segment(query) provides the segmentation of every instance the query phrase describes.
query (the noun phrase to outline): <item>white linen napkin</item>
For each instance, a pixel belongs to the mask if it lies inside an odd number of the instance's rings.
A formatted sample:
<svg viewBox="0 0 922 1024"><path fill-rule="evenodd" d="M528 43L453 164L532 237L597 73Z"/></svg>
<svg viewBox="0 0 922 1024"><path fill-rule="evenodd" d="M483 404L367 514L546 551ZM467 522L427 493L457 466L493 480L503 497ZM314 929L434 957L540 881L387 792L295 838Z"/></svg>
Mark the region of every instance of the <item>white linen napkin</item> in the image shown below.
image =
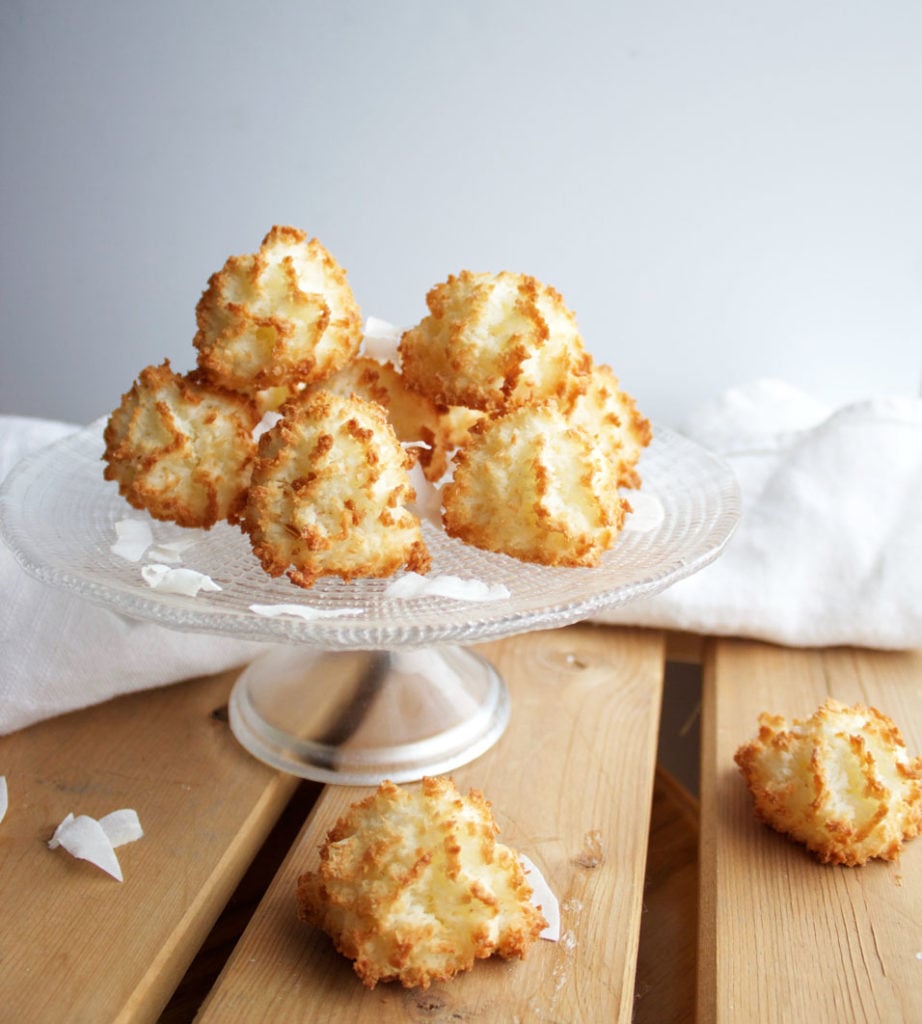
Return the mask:
<svg viewBox="0 0 922 1024"><path fill-rule="evenodd" d="M739 479L743 501L741 521L719 560L661 593L599 615L598 621L680 629L712 635L747 636L793 646L853 645L896 649L922 647L922 398L875 398L833 410L781 381L762 380L726 393L692 417L681 432L725 457Z"/></svg>
<svg viewBox="0 0 922 1024"><path fill-rule="evenodd" d="M243 664L267 647L258 643L208 635L174 631L158 625L124 617L63 590L35 580L22 569L5 543L0 539L0 688L0 734L8 733L45 718L101 702L118 695L216 672ZM0 416L0 481L20 457L79 429L69 424L19 417Z"/></svg>

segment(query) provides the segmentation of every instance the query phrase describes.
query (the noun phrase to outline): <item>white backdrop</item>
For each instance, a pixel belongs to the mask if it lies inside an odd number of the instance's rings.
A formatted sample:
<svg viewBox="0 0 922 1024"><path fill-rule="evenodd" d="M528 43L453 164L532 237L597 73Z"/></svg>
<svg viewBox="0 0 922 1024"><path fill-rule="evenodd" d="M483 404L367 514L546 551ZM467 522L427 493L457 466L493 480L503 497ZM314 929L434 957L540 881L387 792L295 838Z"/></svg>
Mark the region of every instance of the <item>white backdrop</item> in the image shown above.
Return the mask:
<svg viewBox="0 0 922 1024"><path fill-rule="evenodd" d="M511 0L334 2L87 2L2 0L0 10L0 411L84 422L109 412L141 367L169 356L178 369L192 368L195 306L208 277L230 253L252 251L272 223L291 223L318 237L345 266L363 311L407 326L423 315L427 288L460 268L525 271L555 285L576 312L591 352L611 364L648 415L677 425L691 406L735 383L766 375L781 377L833 403L880 393L917 393L922 358L922 4L776 2L516 3Z"/></svg>

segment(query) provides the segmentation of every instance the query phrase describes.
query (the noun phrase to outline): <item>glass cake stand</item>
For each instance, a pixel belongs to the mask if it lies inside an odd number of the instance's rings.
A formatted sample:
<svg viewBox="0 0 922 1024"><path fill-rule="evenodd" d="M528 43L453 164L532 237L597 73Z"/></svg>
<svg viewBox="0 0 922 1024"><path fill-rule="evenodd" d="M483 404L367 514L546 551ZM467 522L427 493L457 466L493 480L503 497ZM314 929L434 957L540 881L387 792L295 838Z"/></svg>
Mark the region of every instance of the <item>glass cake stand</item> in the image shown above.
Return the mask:
<svg viewBox="0 0 922 1024"><path fill-rule="evenodd" d="M447 536L433 521L422 520L432 559L430 578L449 576L505 589L500 599L463 600L430 594L402 599L388 594L395 579L344 581L327 577L308 591L264 574L241 530L220 523L208 532L157 522L126 504L114 483L103 480L103 420L21 460L0 488L0 529L25 570L41 580L130 617L150 620L172 629L265 642L267 650L252 661L234 684L228 712L236 739L257 758L292 774L325 782L367 785L388 778L398 782L446 772L474 759L499 740L511 714L507 687L492 665L468 646L530 630L563 626L660 590L701 569L718 556L734 529L740 510L739 489L731 470L717 457L666 427L655 427L654 440L641 459L642 494L651 496L659 518L647 529L626 529L598 568L548 568L479 550ZM221 589L188 596L152 589L141 575L149 558L131 562L112 552L117 522L139 519L150 524L155 544L193 541L182 553L182 565L208 575ZM309 610L266 617L252 607L295 604Z"/></svg>

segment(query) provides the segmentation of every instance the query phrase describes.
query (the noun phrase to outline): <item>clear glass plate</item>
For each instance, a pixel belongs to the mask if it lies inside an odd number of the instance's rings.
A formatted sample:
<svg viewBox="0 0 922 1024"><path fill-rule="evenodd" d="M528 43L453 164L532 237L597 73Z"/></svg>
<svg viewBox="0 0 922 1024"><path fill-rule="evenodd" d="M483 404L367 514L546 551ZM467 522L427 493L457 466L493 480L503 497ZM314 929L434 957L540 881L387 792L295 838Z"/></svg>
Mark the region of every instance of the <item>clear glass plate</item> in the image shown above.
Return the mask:
<svg viewBox="0 0 922 1024"><path fill-rule="evenodd" d="M175 630L207 632L276 644L247 667L233 686L229 707L231 728L242 745L258 759L286 772L328 783L372 785L387 777L398 783L451 770L476 758L499 740L511 716L508 690L495 668L467 645L535 629L563 626L664 588L716 559L738 521L741 500L733 473L717 457L662 426L640 461L644 492L661 505L662 517L650 530L625 530L597 568L561 569L533 565L464 545L424 519L424 531L433 559L432 572L507 587L508 599L472 602L428 595L408 600L387 597L390 580L320 580L308 591L264 573L242 532L223 523L206 532L153 521L123 501L115 484L103 479L103 420L27 457L9 474L0 492L0 528L23 567L37 578L129 616L151 620ZM142 562L129 562L112 552L116 523L129 518L147 521L157 544L193 539L182 555L182 564L210 576L222 589L189 597L151 589L141 576ZM251 610L253 605L298 604L328 612L349 611L349 616L314 620L266 617Z"/></svg>
<svg viewBox="0 0 922 1024"><path fill-rule="evenodd" d="M306 644L332 650L386 650L446 643L465 645L539 628L563 626L641 596L650 595L699 570L720 554L741 512L738 486L731 470L713 454L666 428L658 427L640 465L644 491L662 504L662 521L649 531L625 531L597 568L548 568L472 548L424 521L424 533L434 559L431 572L507 586L508 600L472 602L428 595L413 599L391 599L384 595L390 580L321 579L309 591L265 574L240 530L221 523L209 531L189 531L168 523L155 522L123 501L114 483L103 479L103 420L27 457L10 472L0 492L0 529L24 568L39 579L134 617L152 620L174 629L215 633L268 642ZM117 521L142 518L151 524L156 543L194 537L195 543L183 552L183 565L209 575L223 589L190 597L154 591L141 577L141 563L129 562L111 552ZM325 610L361 609L359 614L308 621L291 618L267 618L252 611L251 604L294 604Z"/></svg>

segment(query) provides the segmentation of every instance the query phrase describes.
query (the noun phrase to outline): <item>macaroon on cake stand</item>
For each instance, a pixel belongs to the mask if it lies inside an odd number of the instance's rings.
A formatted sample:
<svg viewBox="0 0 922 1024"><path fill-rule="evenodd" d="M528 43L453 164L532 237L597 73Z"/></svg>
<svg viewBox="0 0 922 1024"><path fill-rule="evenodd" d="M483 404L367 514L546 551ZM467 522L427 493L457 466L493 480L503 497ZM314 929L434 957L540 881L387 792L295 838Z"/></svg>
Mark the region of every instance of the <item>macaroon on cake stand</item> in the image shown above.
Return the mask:
<svg viewBox="0 0 922 1024"><path fill-rule="evenodd" d="M667 428L654 426L654 439L638 466L644 482L636 514L597 568L550 568L479 550L447 536L435 522L422 521L433 564L421 594L401 597L393 588L405 577L345 582L333 577L320 579L309 591L264 573L241 530L223 523L207 531L186 530L131 508L103 476L102 420L26 457L10 472L0 492L0 530L25 570L37 578L128 617L151 621L173 630L199 632L265 644L234 683L229 706L230 723L237 740L256 758L294 775L327 783L373 785L385 778L403 783L449 771L473 760L496 743L508 723L511 708L506 684L491 664L470 646L527 631L567 625L661 590L703 568L720 554L741 512L738 486L730 469L714 455ZM216 587L184 595L152 586L150 564L160 564L156 548L182 541L181 567L204 575ZM130 519L148 523L152 546L135 562L114 551L118 524Z"/></svg>

